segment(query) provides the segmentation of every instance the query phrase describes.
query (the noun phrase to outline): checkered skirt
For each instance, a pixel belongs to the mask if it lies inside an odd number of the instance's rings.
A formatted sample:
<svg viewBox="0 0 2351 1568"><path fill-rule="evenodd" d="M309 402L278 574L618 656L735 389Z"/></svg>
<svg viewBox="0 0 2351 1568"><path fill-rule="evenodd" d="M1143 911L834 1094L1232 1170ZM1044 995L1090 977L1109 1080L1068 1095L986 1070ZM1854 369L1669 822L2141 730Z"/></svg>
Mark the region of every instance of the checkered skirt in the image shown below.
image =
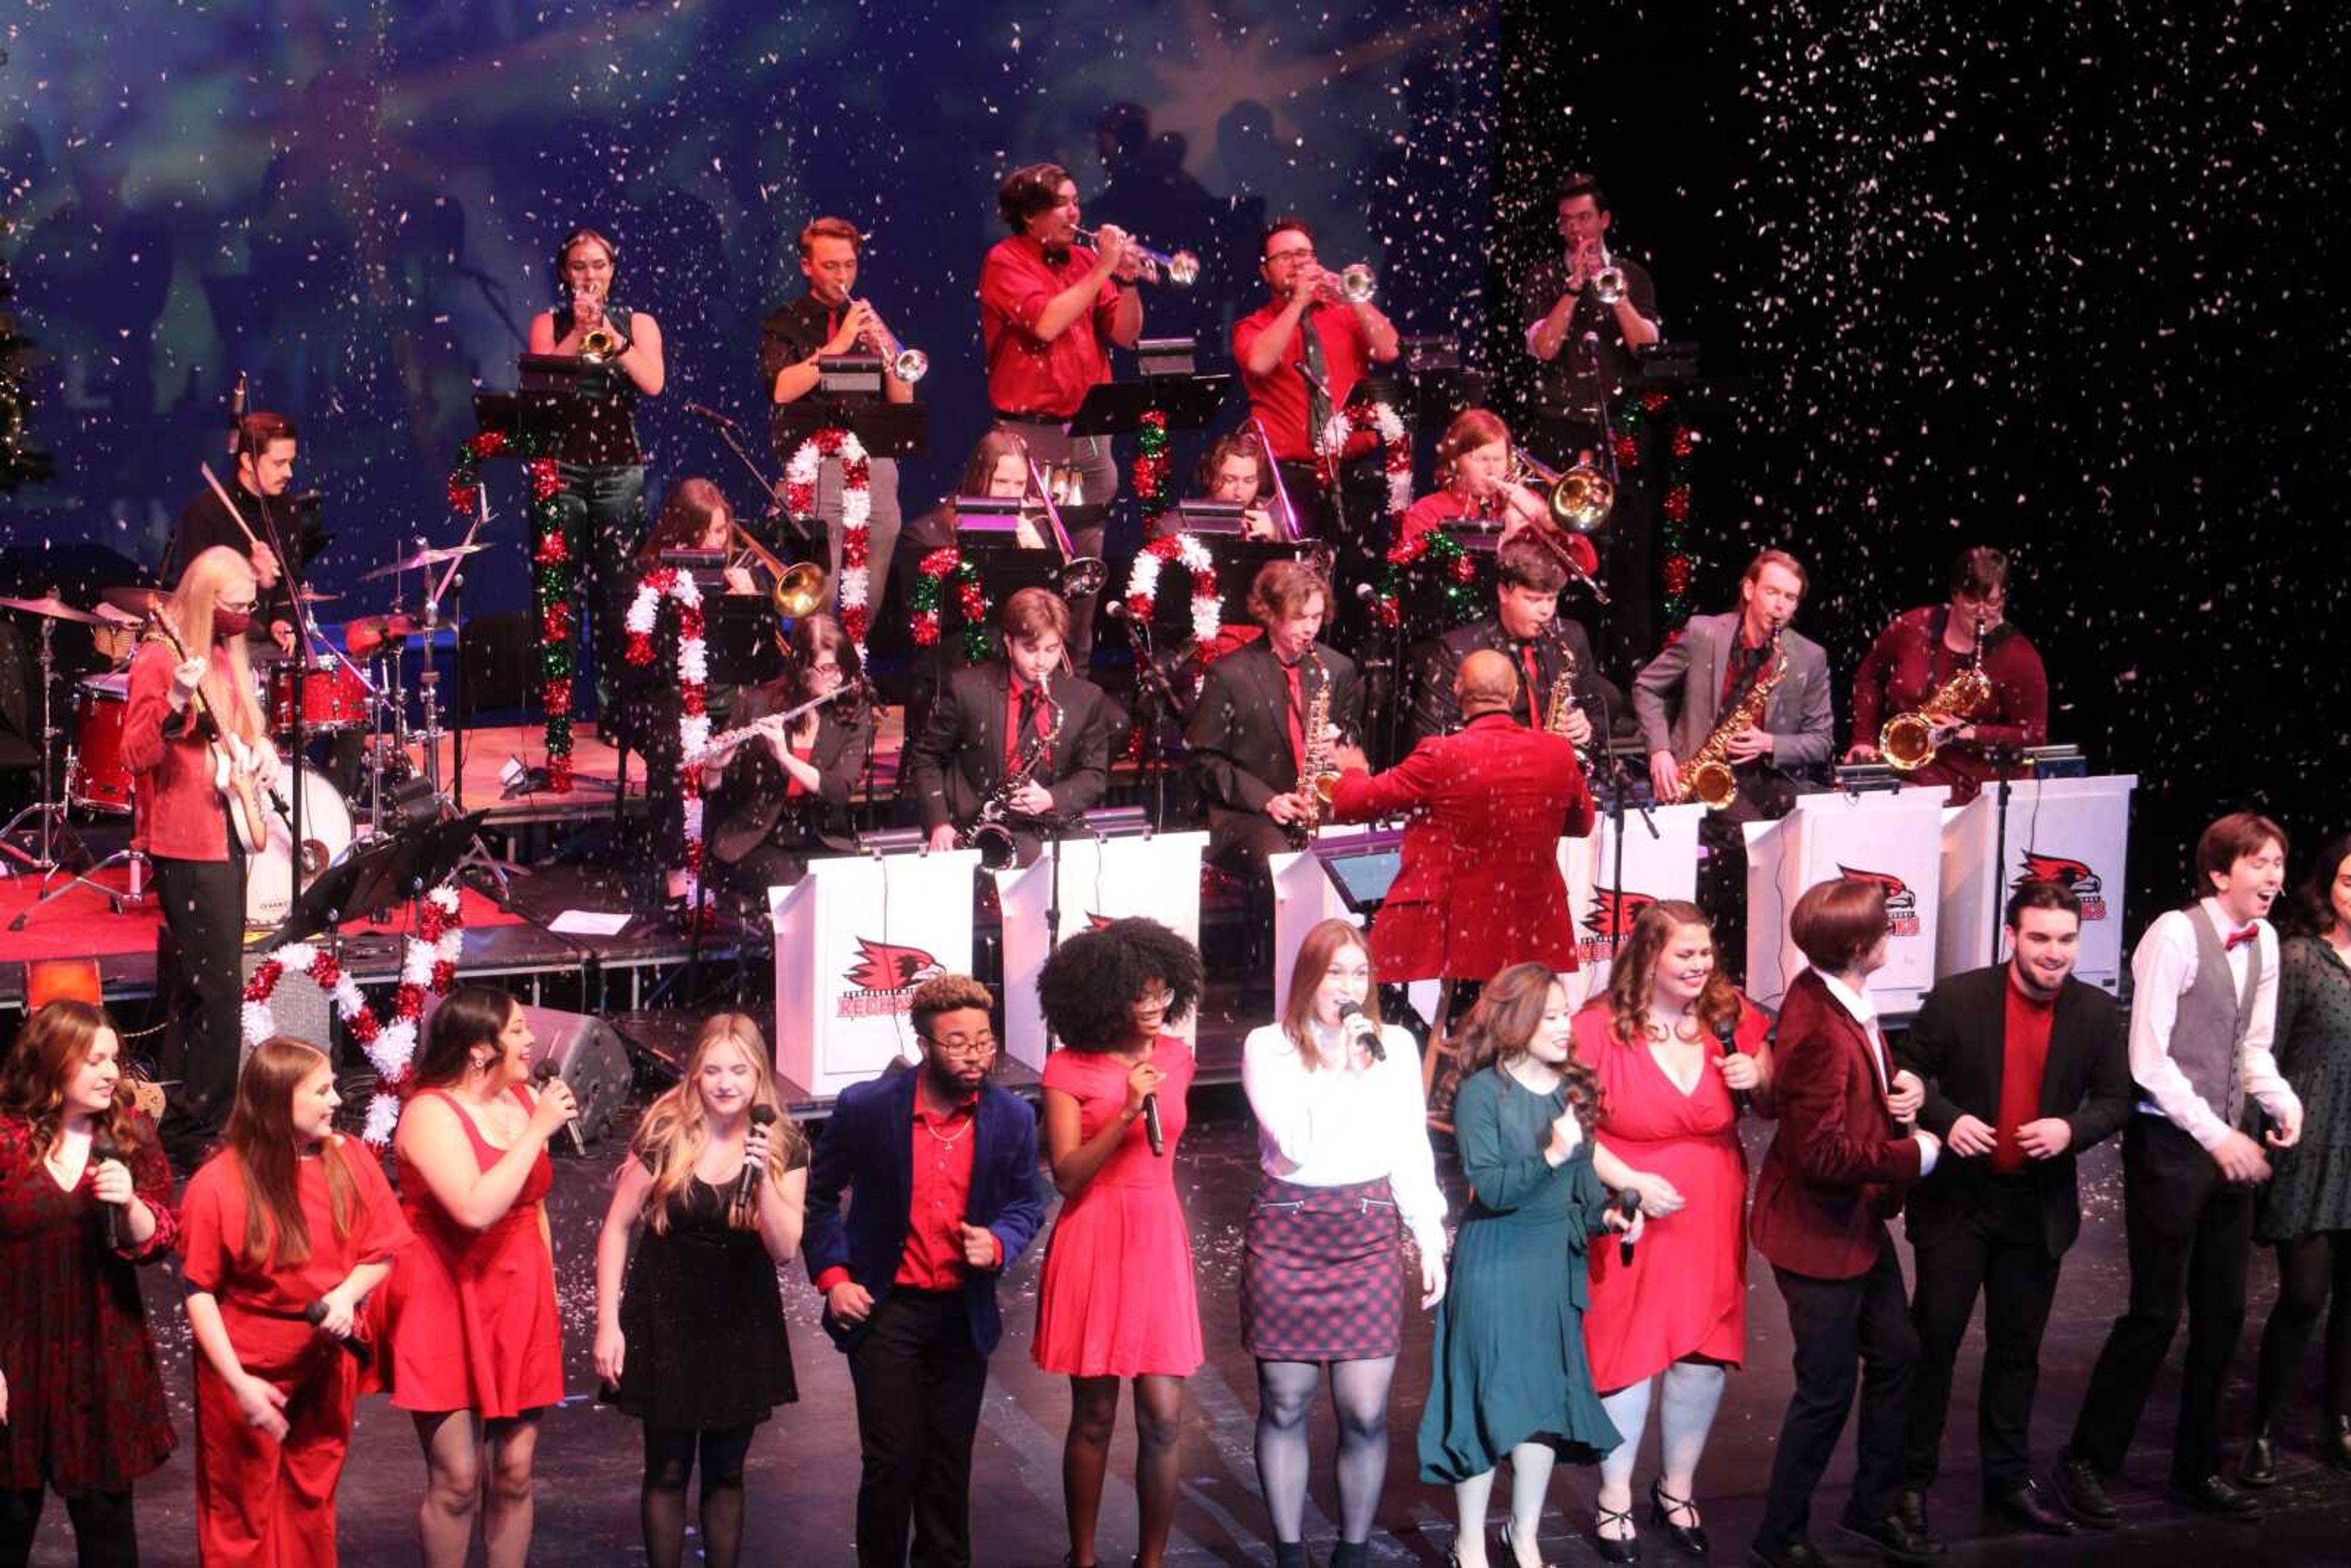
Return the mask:
<svg viewBox="0 0 2351 1568"><path fill-rule="evenodd" d="M1258 1359L1313 1362L1372 1358L1398 1354L1405 1289L1401 1245L1403 1228L1387 1179L1329 1187L1305 1186L1264 1176L1252 1200L1247 1226L1239 1298L1243 1342Z"/></svg>

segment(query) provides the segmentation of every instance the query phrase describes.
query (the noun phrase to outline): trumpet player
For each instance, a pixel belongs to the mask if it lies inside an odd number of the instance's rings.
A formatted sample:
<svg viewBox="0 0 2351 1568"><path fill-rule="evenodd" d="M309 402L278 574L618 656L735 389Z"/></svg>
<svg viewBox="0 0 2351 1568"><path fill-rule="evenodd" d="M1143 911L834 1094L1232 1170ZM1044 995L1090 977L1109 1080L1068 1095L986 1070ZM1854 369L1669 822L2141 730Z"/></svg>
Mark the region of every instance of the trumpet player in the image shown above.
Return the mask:
<svg viewBox="0 0 2351 1568"><path fill-rule="evenodd" d="M1031 586L1011 594L999 615L1002 658L954 672L944 683L905 758L905 793L912 794L933 850L951 850L974 827L987 800L1003 790L1019 865L1034 862L1048 831L1099 804L1107 788L1109 737L1114 727L1112 702L1099 687L1065 669L1071 611L1052 590ZM1028 758L1035 759L1025 779L1013 779L1014 770Z"/></svg>
<svg viewBox="0 0 2351 1568"><path fill-rule="evenodd" d="M1992 750L2038 746L2046 740L2048 699L2045 672L2036 650L2005 618L2009 577L2009 559L1995 548L1978 546L1962 551L1951 564L1947 602L1907 611L1884 629L1865 657L1856 674L1852 741L1844 757L1851 762L1880 761L1881 726L1897 715L1923 712L1933 731L1932 752L1907 775L1915 783L1949 786L1953 804L1964 804L2003 771ZM1961 712L1938 712L1928 706L1970 668L1980 669L1986 691Z"/></svg>
<svg viewBox="0 0 2351 1568"><path fill-rule="evenodd" d="M1557 557L1532 539L1516 538L1496 553L1495 602L1492 612L1423 646L1418 657L1416 692L1409 729L1412 742L1458 730L1465 720L1454 696L1455 674L1470 653L1483 649L1503 653L1520 676L1510 714L1515 722L1535 728L1548 728L1552 698L1566 680L1560 731L1581 751L1604 735L1612 716L1622 710L1621 696L1595 665L1589 638L1581 623L1558 614L1567 573Z"/></svg>
<svg viewBox="0 0 2351 1568"><path fill-rule="evenodd" d="M818 392L820 360L857 352L879 354L883 371L880 400L901 404L913 401L914 384L899 373L897 340L870 301L855 295L864 237L855 225L840 217L823 216L808 223L798 237L799 266L809 287L802 297L770 312L762 322L760 350L761 383L771 402L778 406L800 402ZM878 606L885 591L902 519L895 459L869 457L869 566L872 602ZM828 529L831 581L839 582L843 543L841 465L838 458L826 458L819 468L817 508ZM874 394L839 394L842 402L872 402Z"/></svg>
<svg viewBox="0 0 2351 1568"><path fill-rule="evenodd" d="M1071 436L1068 426L1091 388L1110 379L1109 347L1134 348L1143 332L1144 308L1139 287L1142 256L1129 235L1111 224L1093 231L1093 248L1078 243L1081 209L1073 179L1058 164L1040 163L1016 170L999 185L998 208L1011 235L989 249L982 268L979 297L990 405L997 424L1020 434L1039 465L1073 466L1080 477L1076 498L1061 509L1076 556L1101 558L1106 509L1116 493L1118 477L1108 435ZM1074 600L1070 651L1081 672L1090 659L1096 594Z"/></svg>

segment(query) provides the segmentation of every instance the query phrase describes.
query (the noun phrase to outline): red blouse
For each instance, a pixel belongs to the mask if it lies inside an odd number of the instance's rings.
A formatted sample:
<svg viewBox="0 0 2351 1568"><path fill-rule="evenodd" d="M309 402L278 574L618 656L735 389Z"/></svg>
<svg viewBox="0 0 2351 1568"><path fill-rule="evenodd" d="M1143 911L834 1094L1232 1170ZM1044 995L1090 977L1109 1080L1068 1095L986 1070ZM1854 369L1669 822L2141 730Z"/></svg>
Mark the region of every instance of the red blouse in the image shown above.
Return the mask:
<svg viewBox="0 0 2351 1568"><path fill-rule="evenodd" d="M1449 487L1426 496L1414 502L1400 518L1395 543L1402 546L1436 528L1453 528L1466 518L1474 517L1465 500ZM1587 575L1598 570L1597 551L1589 538L1582 535L1567 535L1566 541L1571 557ZM1475 514L1480 531L1491 532L1497 541L1508 519L1483 516Z"/></svg>
<svg viewBox="0 0 2351 1568"><path fill-rule="evenodd" d="M202 735L182 735L187 720L170 707L172 675L179 662L168 643L152 640L141 647L131 668L122 746L122 762L137 779L134 842L152 855L177 860L219 862L228 859L228 822L222 799L214 785L211 748ZM214 669L225 681L230 678L226 653L216 646L213 654Z"/></svg>

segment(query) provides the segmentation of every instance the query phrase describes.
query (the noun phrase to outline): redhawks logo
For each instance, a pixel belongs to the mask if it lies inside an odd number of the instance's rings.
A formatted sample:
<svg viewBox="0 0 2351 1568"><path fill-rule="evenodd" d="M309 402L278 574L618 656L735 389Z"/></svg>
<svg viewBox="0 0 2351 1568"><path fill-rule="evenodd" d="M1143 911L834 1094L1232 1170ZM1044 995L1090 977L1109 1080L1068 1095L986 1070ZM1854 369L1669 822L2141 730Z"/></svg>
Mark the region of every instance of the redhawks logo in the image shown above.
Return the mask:
<svg viewBox="0 0 2351 1568"><path fill-rule="evenodd" d="M878 942L859 937L859 955L842 977L852 988L842 994L837 1003L837 1017L851 1018L901 1012L908 1009L912 990L924 980L944 972L944 967L930 951L912 946Z"/></svg>
<svg viewBox="0 0 2351 1568"><path fill-rule="evenodd" d="M2053 881L2072 888L2081 904L2083 922L2105 919L2107 912L2103 896L2103 881L2087 862L2077 859L2027 851L2021 853L2021 872L2011 888L2026 881Z"/></svg>
<svg viewBox="0 0 2351 1568"><path fill-rule="evenodd" d="M1116 917L1109 916L1089 911L1088 915L1089 930L1101 930L1111 925Z"/></svg>
<svg viewBox="0 0 2351 1568"><path fill-rule="evenodd" d="M1876 885L1885 891L1889 934L1898 937L1917 936L1920 930L1916 894L1900 877L1888 873L1839 865L1840 873L1843 877Z"/></svg>
<svg viewBox="0 0 2351 1568"><path fill-rule="evenodd" d="M1639 891L1595 888L1592 908L1584 922L1584 935L1576 942L1576 956L1580 965L1608 961L1629 935L1642 912L1658 901L1654 895Z"/></svg>

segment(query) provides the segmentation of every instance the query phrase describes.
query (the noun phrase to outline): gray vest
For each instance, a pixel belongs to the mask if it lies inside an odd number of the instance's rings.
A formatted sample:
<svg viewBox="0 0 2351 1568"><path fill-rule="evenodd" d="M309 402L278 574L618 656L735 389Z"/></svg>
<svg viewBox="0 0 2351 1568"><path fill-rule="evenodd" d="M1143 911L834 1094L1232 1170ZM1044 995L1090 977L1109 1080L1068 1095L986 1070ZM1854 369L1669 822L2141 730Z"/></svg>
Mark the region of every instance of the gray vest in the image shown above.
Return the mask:
<svg viewBox="0 0 2351 1568"><path fill-rule="evenodd" d="M2238 1127L2245 1101L2240 1050L2252 1020L2253 1001L2262 976L2262 953L2258 941L2252 944L2241 992L2236 990L2221 937L2200 904L2186 911L2196 940L2197 964L2190 983L2179 997L2168 1052L2198 1094L2230 1127Z"/></svg>

